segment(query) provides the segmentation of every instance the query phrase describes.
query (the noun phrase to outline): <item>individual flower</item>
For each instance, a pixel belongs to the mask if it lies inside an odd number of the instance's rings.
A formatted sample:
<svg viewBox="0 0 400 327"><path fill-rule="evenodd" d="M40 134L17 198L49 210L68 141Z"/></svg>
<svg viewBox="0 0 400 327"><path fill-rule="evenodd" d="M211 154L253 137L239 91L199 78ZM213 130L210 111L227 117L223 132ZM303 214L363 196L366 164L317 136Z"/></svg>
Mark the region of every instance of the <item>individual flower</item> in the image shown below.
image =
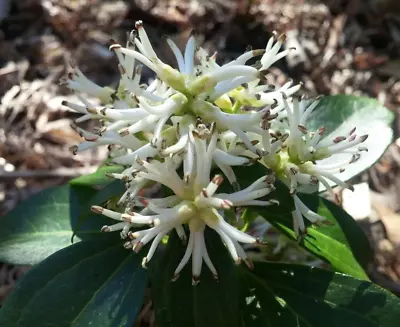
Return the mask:
<svg viewBox="0 0 400 327"><path fill-rule="evenodd" d="M309 131L307 127L307 120L319 103L319 98L312 102L295 98L291 103L287 101L287 97L283 94L283 102L285 107L287 128L282 131L270 131L270 124L266 121L262 123L261 144L264 152L262 161L265 165L273 170L278 178L287 185L294 200L295 209L292 213L294 229L297 237L306 232L303 216L307 218L312 224L328 223L325 218L310 210L295 193L315 189L320 183L336 198L331 185L329 181L344 188L352 189L351 185L340 179L340 173L344 172L346 166L355 162L360 158L362 152L368 149L360 144L366 140L368 135L357 135L355 126L345 135L338 135L331 138L324 138L325 127L321 126L317 131ZM324 160L344 153L349 155L346 160L342 159L334 163L326 164Z"/></svg>
<svg viewBox="0 0 400 327"><path fill-rule="evenodd" d="M68 74L68 78L61 79L60 85L64 85L71 89L79 92L83 92L102 101L104 103L110 103L112 100L112 95L115 91L111 88L107 87L102 87L93 82L86 77L79 68L75 65L74 61L71 61L70 64L73 69L73 73ZM74 109L80 112L82 112L78 109Z"/></svg>
<svg viewBox="0 0 400 327"><path fill-rule="evenodd" d="M203 260L217 280L218 273L209 256L205 243L204 232L207 227L216 231L227 248L233 259L237 264L243 259L250 268L252 265L240 243L257 243L258 240L230 225L224 218L220 211L231 209L236 206L266 206L275 203L262 199L274 189L273 184L274 180L273 176L263 176L244 189L233 193L216 193L223 180L222 175L217 175L210 180L213 156L217 148L216 137L217 133L214 125L209 128L200 124L190 133L195 153L192 172L187 178L181 178L176 170L179 162L183 160L183 154L177 154L166 157L164 161L135 159L139 167L134 173L135 186L145 186L140 181L148 181L161 184L169 188L174 195L163 198L152 198L136 197L131 207L127 207L124 213L115 212L98 206L93 206L91 210L118 221L115 225L105 226L102 230L106 232L121 230L121 237L129 236L132 240L125 243L125 247L130 248L137 252L145 245L152 241L149 251L143 261L143 267L151 260L159 243L171 230L175 230L180 238L186 242L186 233L183 226L188 225L189 235L185 254L174 272L173 281L178 278L180 272L192 257L192 265L193 285L199 283ZM151 227L133 232L128 232L130 228L143 224Z"/></svg>

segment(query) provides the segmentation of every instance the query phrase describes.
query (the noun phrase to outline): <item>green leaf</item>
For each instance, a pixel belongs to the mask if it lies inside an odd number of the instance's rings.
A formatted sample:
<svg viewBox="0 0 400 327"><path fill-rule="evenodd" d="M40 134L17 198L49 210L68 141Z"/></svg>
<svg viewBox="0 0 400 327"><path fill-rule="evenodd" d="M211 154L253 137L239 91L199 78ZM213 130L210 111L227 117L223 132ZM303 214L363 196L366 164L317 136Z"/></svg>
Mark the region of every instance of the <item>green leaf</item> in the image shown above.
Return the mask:
<svg viewBox="0 0 400 327"><path fill-rule="evenodd" d="M356 134L359 135L369 134L368 139L362 144L368 148L368 152L363 152L360 160L348 166L344 172L339 174L342 180L347 180L365 170L375 163L381 156L391 142L393 135L393 131L391 127L394 115L379 102L372 98L347 95L336 95L324 97L307 120L307 128L311 130L316 130L321 127L326 127L326 131L324 137L332 139L337 136L347 135L352 128L357 127ZM349 159L352 154L337 154L332 158L326 159L327 164L331 160L335 162L346 160L346 155Z"/></svg>
<svg viewBox="0 0 400 327"><path fill-rule="evenodd" d="M118 245L97 239L78 243L57 252L29 271L18 284L0 311L0 327L29 327L33 325L44 327L67 327L94 326L98 327L121 326L132 326L141 307L146 283L146 275L140 264L140 257Z"/></svg>
<svg viewBox="0 0 400 327"><path fill-rule="evenodd" d="M260 262L255 264L255 269L251 272L245 269L240 269L240 274L243 284L245 302L242 308L245 322L245 326L279 326L292 327L305 326L310 327L314 326L335 327L340 326L363 327L392 327L397 326L400 315L400 300L389 292L369 282L352 278L348 276L315 268L297 265Z"/></svg>
<svg viewBox="0 0 400 327"><path fill-rule="evenodd" d="M69 183L71 185L89 186L98 185L104 185L109 184L113 180L106 176L106 173L119 173L123 171L123 166L118 165L114 165L110 166L106 165L108 166L103 166L99 167L97 171L91 174L82 176L76 178L71 180Z"/></svg>
<svg viewBox="0 0 400 327"><path fill-rule="evenodd" d="M0 218L0 261L16 264L26 264L30 265L38 263L51 254L71 244L72 231L77 227L79 214L89 199L95 196L96 191L87 187L65 185L45 190L20 203L15 209L5 216ZM108 222L108 218L93 214L91 219L79 224L79 231L77 240L100 236L100 228ZM103 238L118 237L102 234Z"/></svg>
<svg viewBox="0 0 400 327"><path fill-rule="evenodd" d="M106 202L108 202L108 208L113 209L112 205L117 202L121 195L125 190L124 184L120 180L116 180L106 185L100 190L92 194L76 212L76 224L74 224L73 240L76 234L79 238L83 238L87 235L82 235L86 229L90 226L100 232L101 227L110 223L110 219L108 219L97 214L93 214L90 208L94 205L105 205ZM99 221L101 221L103 225L99 226ZM74 189L78 187L73 186Z"/></svg>
<svg viewBox="0 0 400 327"><path fill-rule="evenodd" d="M300 245L318 257L330 263L335 270L363 279L369 279L361 265L366 266L372 257L369 243L367 238L364 233L352 217L342 209L331 202L316 195L298 194L302 201L312 210L323 216L335 225L331 226L309 226L307 235L302 240ZM276 183L276 190L268 197L278 200L280 205L265 207L248 207L248 212L257 212L282 232L292 239L296 239L295 234L292 227L293 223L291 213L294 209L294 204L287 187L280 183ZM249 184L254 180L267 173L264 166L257 164L249 168L245 167L235 169L235 172L243 187Z"/></svg>
<svg viewBox="0 0 400 327"><path fill-rule="evenodd" d="M232 259L214 231L207 230L205 235L208 252L219 274L219 282L213 280L210 272L204 262L201 277L201 282L196 286L191 285L192 278L191 273L191 261L186 265L177 281L171 282L174 271L182 258L186 247L181 242L174 232L169 238L167 249L149 263L150 269L150 277L152 289L152 296L155 308L157 326L184 327L191 326L222 327L226 326L233 327L240 325L239 302L239 293L237 275L237 271Z"/></svg>
<svg viewBox="0 0 400 327"><path fill-rule="evenodd" d="M335 270L363 279L369 279L359 262L361 262L365 265L368 260L370 252L370 247L368 241L362 231L352 217L329 201L314 195L299 195L300 199L312 210L323 216L334 224L333 226L322 226L318 227L310 226L306 235L302 240L300 245L322 259L330 263ZM296 239L292 226L293 223L291 213L295 206L289 202L281 202L281 205L273 208L252 208L249 210L255 210L278 229L294 240ZM278 193L276 198L281 201L282 197ZM333 207L333 212L328 209Z"/></svg>

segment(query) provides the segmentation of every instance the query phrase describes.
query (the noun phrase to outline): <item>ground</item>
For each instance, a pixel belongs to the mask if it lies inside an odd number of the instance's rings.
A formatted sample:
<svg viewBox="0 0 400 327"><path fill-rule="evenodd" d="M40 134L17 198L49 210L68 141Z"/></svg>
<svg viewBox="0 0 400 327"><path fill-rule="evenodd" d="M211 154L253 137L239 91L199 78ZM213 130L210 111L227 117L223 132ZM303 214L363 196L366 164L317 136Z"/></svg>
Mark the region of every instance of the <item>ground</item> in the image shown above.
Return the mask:
<svg viewBox="0 0 400 327"><path fill-rule="evenodd" d="M396 120L393 126L395 138L380 161L353 183L367 182L372 209L367 218L358 220L369 236L375 252L375 262L371 263L369 273L372 280L400 295L400 217L397 213L400 209L400 126L397 116L400 100L400 7L397 0L342 1L290 0L216 0L212 1L146 0L117 1L85 0L1 0L0 5L0 166L0 215L8 212L21 200L47 187L61 184L73 177L93 171L106 155L105 149L72 156L69 147L80 142L80 138L69 125L76 116L61 105L61 101L73 95L57 82L69 71L68 61L73 60L91 78L101 85L113 85L119 80L115 57L108 49L110 37L124 43L128 31L132 29L136 20L141 19L163 59L173 60L162 38L164 34L171 35L182 46L191 31L195 30L197 40L211 51L217 50L221 61L240 55L249 44L254 48L262 48L274 30L287 34L287 46L297 48L295 52L270 70L269 78L271 83L282 84L290 77L304 83L303 92L310 96L345 93L375 97L396 114ZM14 282L29 267L11 267L0 263L0 305L12 289ZM139 320L151 325L151 302L147 302Z"/></svg>

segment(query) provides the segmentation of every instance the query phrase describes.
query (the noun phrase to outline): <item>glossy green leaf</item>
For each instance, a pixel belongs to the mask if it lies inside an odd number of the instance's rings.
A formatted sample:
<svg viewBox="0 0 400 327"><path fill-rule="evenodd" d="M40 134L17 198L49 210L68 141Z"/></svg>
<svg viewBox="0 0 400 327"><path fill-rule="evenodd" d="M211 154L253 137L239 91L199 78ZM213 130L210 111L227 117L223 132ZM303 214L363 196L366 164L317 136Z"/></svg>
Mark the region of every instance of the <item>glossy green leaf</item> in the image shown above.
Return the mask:
<svg viewBox="0 0 400 327"><path fill-rule="evenodd" d="M253 326L318 327L322 326L327 327L349 326L354 327L397 327L400 316L400 299L389 292L367 281L360 280L341 274L310 267L295 265L260 262L255 264L255 271L239 270L242 281L244 298L242 310L244 323L248 327Z"/></svg>
<svg viewBox="0 0 400 327"><path fill-rule="evenodd" d="M349 95L336 95L324 97L307 120L307 129L314 130L324 126L326 130L324 137L333 139L335 136L347 135L352 128L357 127L356 134L359 135L369 134L368 139L362 144L368 148L368 152L363 152L360 160L348 166L344 172L339 175L342 180L347 180L365 170L377 161L391 142L393 135L391 124L395 116L379 102L375 99L366 97L361 97ZM332 158L326 159L326 163L342 161L346 160L347 156L350 160L351 154L339 154Z"/></svg>
<svg viewBox="0 0 400 327"><path fill-rule="evenodd" d="M16 264L36 264L51 254L71 244L71 238L73 234L73 230L77 228L78 224L78 218L81 213L82 207L87 206L87 201L98 193L95 190L87 187L64 185L65 186L56 187L45 190L20 203L15 209L5 216L0 218L1 227L0 230L0 261ZM94 214L83 223L79 223L79 230L78 237L73 241L77 241L99 235L101 227L109 221L107 218ZM107 238L111 236L102 234L102 237Z"/></svg>
<svg viewBox="0 0 400 327"><path fill-rule="evenodd" d="M119 244L114 244L99 239L80 242L57 252L29 271L17 285L11 295L0 310L0 327L29 327L33 325L43 327L81 327L85 326L107 327L111 326L122 327L128 327L132 326L141 307L146 283L146 275L140 264L141 258L137 255L125 249Z"/></svg>
<svg viewBox="0 0 400 327"><path fill-rule="evenodd" d="M239 287L237 277L237 271L232 259L214 231L206 231L206 238L207 249L219 275L219 282L213 280L207 266L203 263L201 282L196 286L191 285L192 278L191 273L191 261L186 265L177 281L171 283L171 278L185 251L185 247L173 232L169 239L167 249L157 257L153 258L149 265L151 270L150 277L152 288L152 297L155 305L156 321L158 327L185 327L190 326L203 327L222 327L226 326L233 327L240 325L239 302Z"/></svg>
<svg viewBox="0 0 400 327"><path fill-rule="evenodd" d="M363 279L369 279L359 262L366 263L370 253L370 247L368 241L362 231L356 224L352 217L329 201L314 195L299 195L300 199L312 210L323 216L334 224L333 226L309 226L307 234L302 240L300 245L319 257L324 260L330 263L335 270ZM292 228L293 223L291 213L294 208L289 198L287 202L281 202L281 205L273 208L253 208L250 210L255 210L277 228L292 239L296 239L295 234ZM334 208L335 216L329 208ZM282 199L281 195L274 198Z"/></svg>
<svg viewBox="0 0 400 327"><path fill-rule="evenodd" d="M106 173L119 173L123 171L124 167L119 165L115 165L107 166L109 165L105 165L100 167L99 167L97 171L91 174L81 176L71 180L69 183L72 185L90 186L97 185L104 185L108 184L113 181L113 180L106 176Z"/></svg>
<svg viewBox="0 0 400 327"><path fill-rule="evenodd" d="M363 279L369 279L361 265L366 266L371 259L371 252L369 243L364 233L352 217L342 209L331 202L316 195L310 195L298 194L302 201L312 210L323 216L333 224L333 226L309 226L307 235L302 240L300 245L315 255L330 263L335 270ZM269 197L279 201L280 205L265 207L248 207L249 212L257 212L282 232L292 239L295 239L295 234L292 227L293 225L291 213L294 209L294 205L293 200L286 187L280 183L276 183L276 191L271 193ZM249 168L243 167L235 170L239 180L242 181L243 188L257 178L265 174L265 169L262 165L258 164Z"/></svg>
<svg viewBox="0 0 400 327"><path fill-rule="evenodd" d="M113 209L112 205L116 203L122 194L125 190L124 183L118 180L116 180L106 185L100 190L94 193L88 198L86 200L76 213L76 224L74 224L74 229L73 238L75 241L75 236L82 237L82 232L89 226L94 225L93 229L97 228L97 231L100 232L101 227L112 222L108 219L98 214L94 214L91 210L92 205L105 205L106 202L108 208ZM103 222L101 226L99 226L99 221ZM77 186L72 186L75 188Z"/></svg>

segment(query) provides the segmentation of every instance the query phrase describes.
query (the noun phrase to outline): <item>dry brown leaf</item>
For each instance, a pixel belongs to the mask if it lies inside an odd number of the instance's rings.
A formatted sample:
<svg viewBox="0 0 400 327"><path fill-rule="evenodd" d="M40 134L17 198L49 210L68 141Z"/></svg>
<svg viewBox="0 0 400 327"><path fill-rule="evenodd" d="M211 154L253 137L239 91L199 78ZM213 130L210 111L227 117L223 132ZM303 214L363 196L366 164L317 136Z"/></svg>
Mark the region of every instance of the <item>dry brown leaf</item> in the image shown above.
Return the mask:
<svg viewBox="0 0 400 327"><path fill-rule="evenodd" d="M384 225L386 232L388 240L394 244L398 253L398 259L400 264L400 214L393 211L386 207L376 203L373 203L373 207L377 212L380 218Z"/></svg>

